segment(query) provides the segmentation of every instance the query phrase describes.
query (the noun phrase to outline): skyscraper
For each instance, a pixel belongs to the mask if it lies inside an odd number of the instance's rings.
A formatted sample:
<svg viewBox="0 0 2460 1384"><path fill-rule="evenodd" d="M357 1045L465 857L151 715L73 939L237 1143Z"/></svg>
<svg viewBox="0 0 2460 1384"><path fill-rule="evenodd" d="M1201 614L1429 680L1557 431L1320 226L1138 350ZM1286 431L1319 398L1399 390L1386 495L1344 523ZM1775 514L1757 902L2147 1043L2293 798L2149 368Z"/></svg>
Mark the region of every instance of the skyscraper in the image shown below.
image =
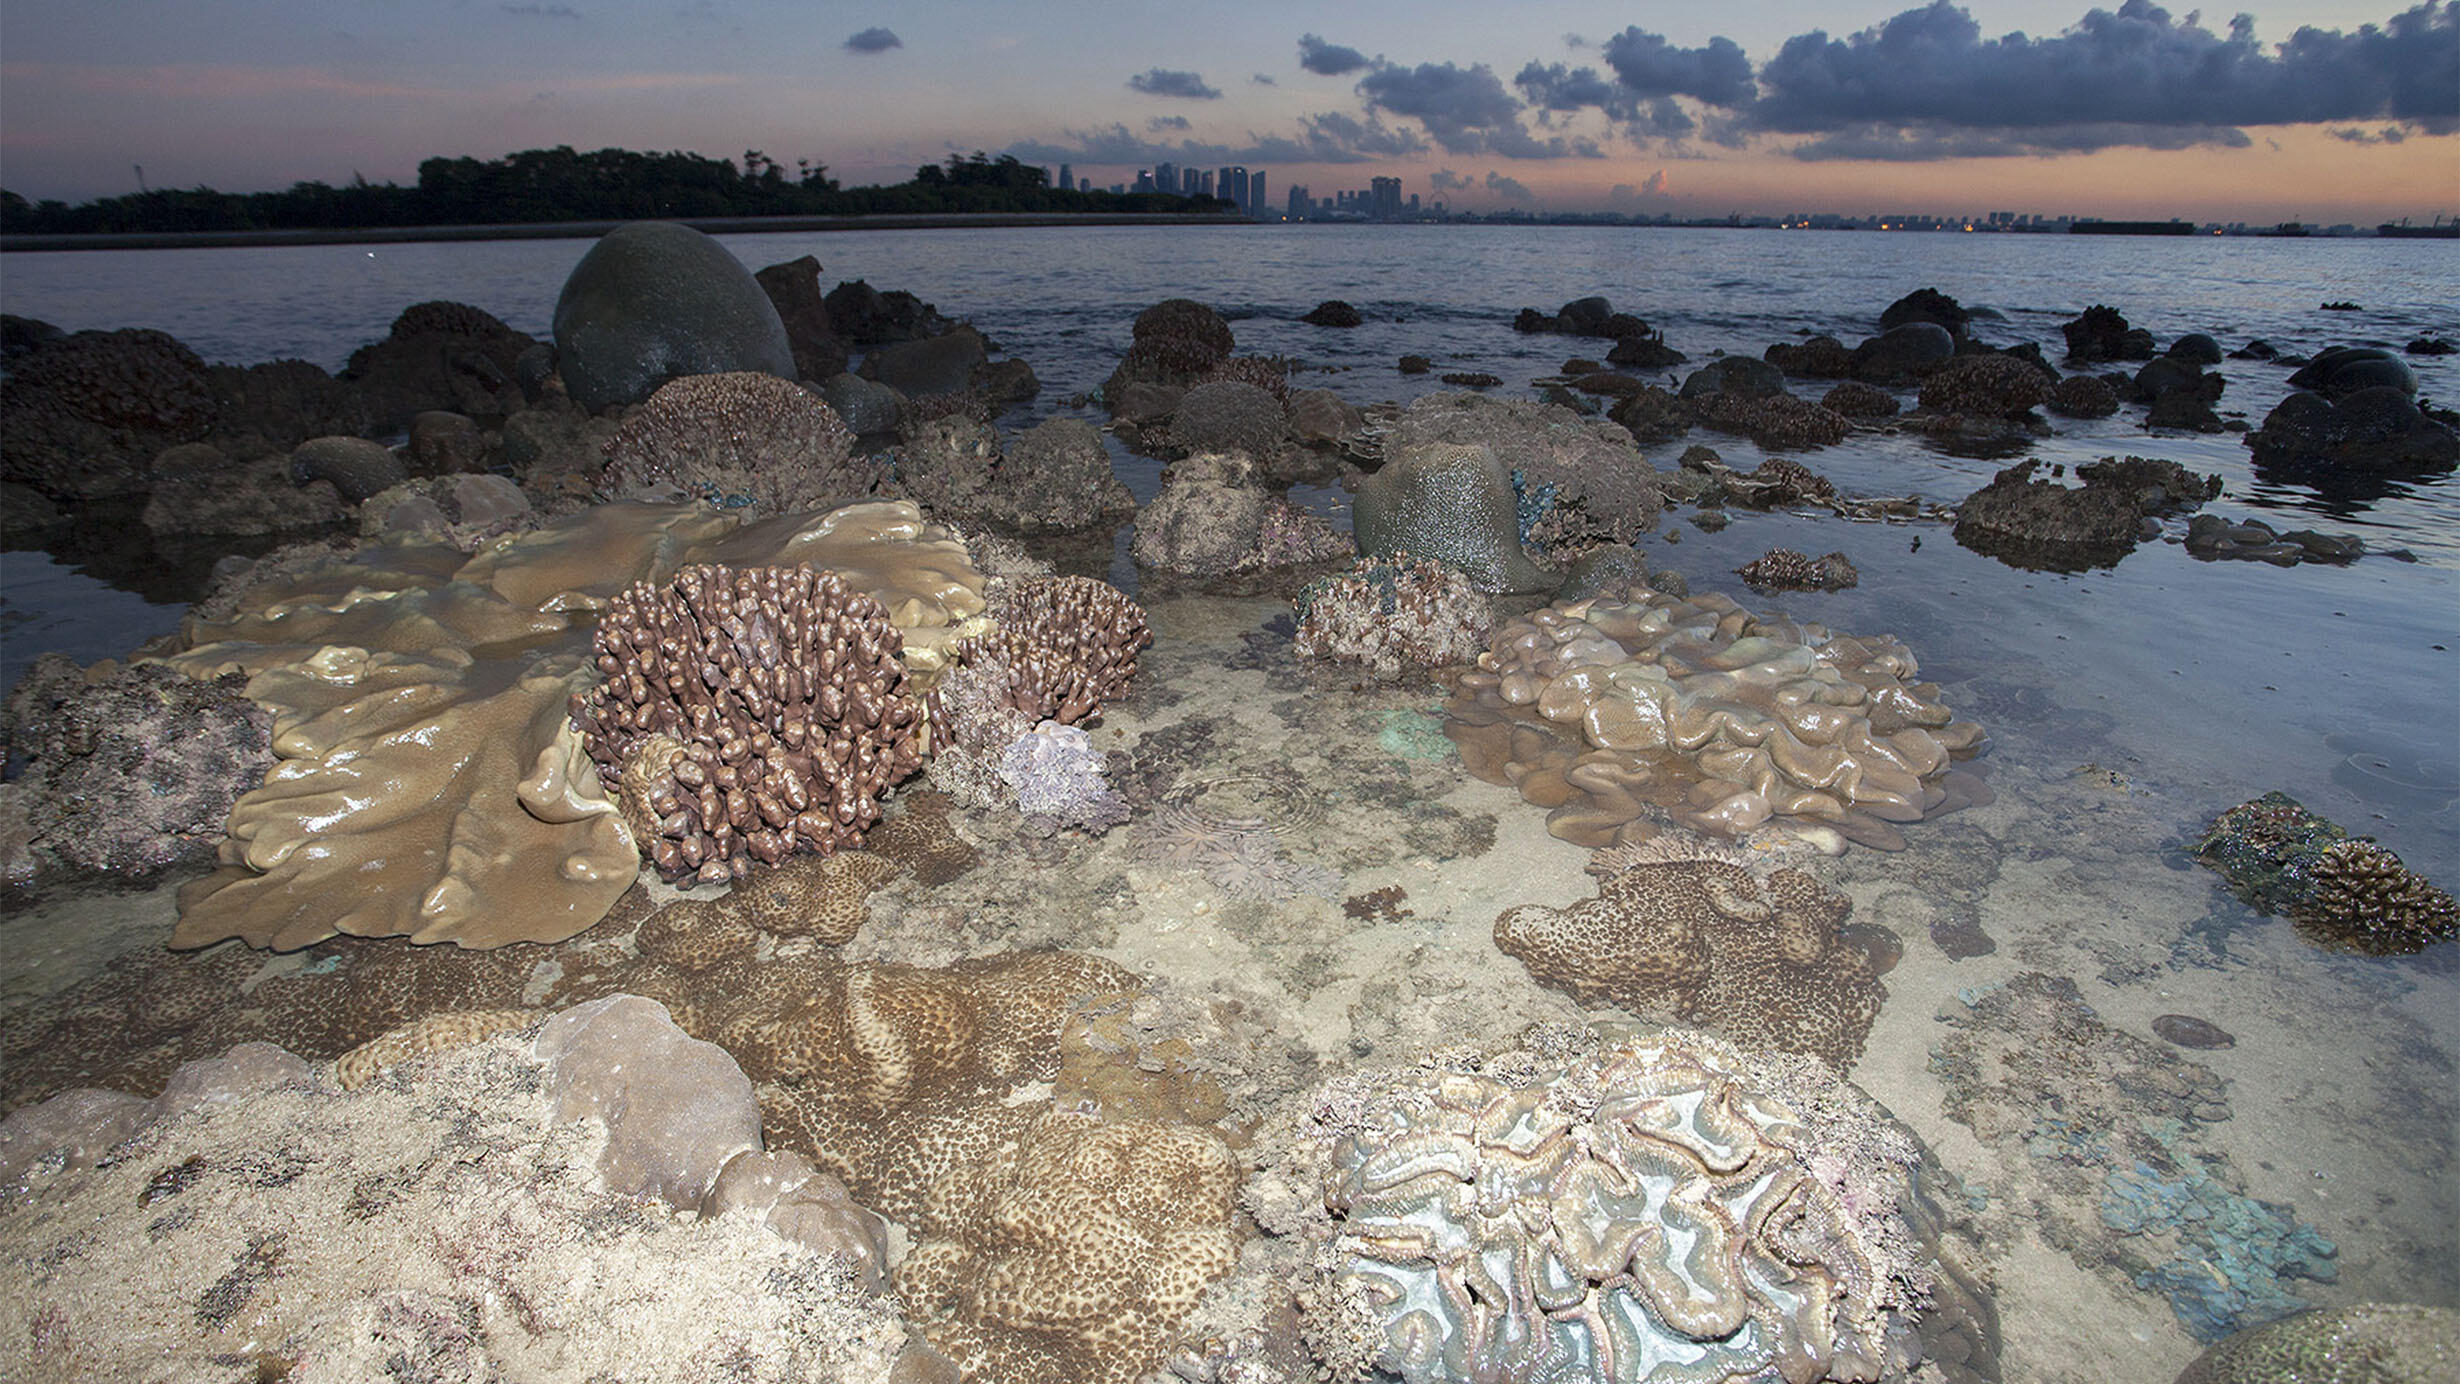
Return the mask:
<svg viewBox="0 0 2460 1384"><path fill-rule="evenodd" d="M1181 189L1178 168L1174 163L1160 162L1153 167L1152 180L1155 190L1165 193L1178 193Z"/></svg>
<svg viewBox="0 0 2460 1384"><path fill-rule="evenodd" d="M1379 177L1371 178L1371 202L1367 212L1370 217L1381 220L1398 219L1401 211L1401 180L1396 177Z"/></svg>
<svg viewBox="0 0 2460 1384"><path fill-rule="evenodd" d="M1056 186L1063 190L1074 190L1076 185L1072 176L1072 170L1070 164L1062 163L1059 167Z"/></svg>
<svg viewBox="0 0 2460 1384"><path fill-rule="evenodd" d="M1268 214L1269 203L1266 188L1266 174L1259 169L1251 175L1248 191L1249 195L1244 207L1251 216L1262 217Z"/></svg>

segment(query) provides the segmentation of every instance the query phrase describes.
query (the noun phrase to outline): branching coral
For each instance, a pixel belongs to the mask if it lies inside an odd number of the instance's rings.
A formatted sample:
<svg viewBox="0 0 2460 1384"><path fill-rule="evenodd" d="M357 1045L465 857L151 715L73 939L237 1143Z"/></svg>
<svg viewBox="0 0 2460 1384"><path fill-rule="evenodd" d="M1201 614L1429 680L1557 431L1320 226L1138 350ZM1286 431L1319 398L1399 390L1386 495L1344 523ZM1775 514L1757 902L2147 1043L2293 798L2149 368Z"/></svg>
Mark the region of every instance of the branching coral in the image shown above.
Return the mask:
<svg viewBox="0 0 2460 1384"><path fill-rule="evenodd" d="M574 702L573 714L591 758L620 784L625 813L662 875L715 881L749 873L751 859L774 865L798 849L824 854L861 844L886 789L921 766L921 701L908 691L900 634L877 599L849 588L838 574L801 568L694 566L664 584L637 584L611 601L595 637L595 661L604 681Z"/></svg>
<svg viewBox="0 0 2460 1384"><path fill-rule="evenodd" d="M934 755L933 781L977 807L1003 800L1000 770L1011 749L1041 722L1072 725L1096 715L1104 703L1124 695L1133 681L1137 652L1151 640L1141 607L1111 586L1082 577L1008 579L990 587L991 631L961 641L953 648L951 667L928 696Z"/></svg>
<svg viewBox="0 0 2460 1384"><path fill-rule="evenodd" d="M1979 751L1980 727L1955 720L1933 684L1919 683L1912 653L1891 638L1849 636L1779 617L1758 619L1722 595L1687 600L1635 587L1624 594L1564 602L1504 623L1448 707L1448 728L1473 774L1518 787L1527 801L1553 809L1548 826L1558 836L1594 847L1653 835L1645 807L1652 803L1694 829L1733 836L1779 817L1826 845L1836 836L1891 850L1904 844L1894 826L1970 801L1986 790L1967 776L1951 775L1951 761Z"/></svg>
<svg viewBox="0 0 2460 1384"><path fill-rule="evenodd" d="M1835 1080L1752 1057L1700 1036L1673 1033L1594 1056L1525 1084L1465 1073L1419 1073L1362 1102L1352 1131L1332 1145L1323 1177L1324 1203L1338 1219L1327 1286L1301 1300L1368 1310L1375 1366L1416 1384L1512 1378L1602 1384L1731 1379L1873 1380L1902 1363L1891 1343L1933 1277L1903 1214L1918 1146ZM1797 1092L1826 1108L1790 1104Z"/></svg>
<svg viewBox="0 0 2460 1384"><path fill-rule="evenodd" d="M2223 812L2194 850L2198 861L2222 874L2233 892L2252 908L2291 916L2304 934L2326 946L2381 955L2416 953L2435 943L2460 938L2460 906L2446 893L2406 867L2395 853L2309 812L2285 793L2272 792Z"/></svg>

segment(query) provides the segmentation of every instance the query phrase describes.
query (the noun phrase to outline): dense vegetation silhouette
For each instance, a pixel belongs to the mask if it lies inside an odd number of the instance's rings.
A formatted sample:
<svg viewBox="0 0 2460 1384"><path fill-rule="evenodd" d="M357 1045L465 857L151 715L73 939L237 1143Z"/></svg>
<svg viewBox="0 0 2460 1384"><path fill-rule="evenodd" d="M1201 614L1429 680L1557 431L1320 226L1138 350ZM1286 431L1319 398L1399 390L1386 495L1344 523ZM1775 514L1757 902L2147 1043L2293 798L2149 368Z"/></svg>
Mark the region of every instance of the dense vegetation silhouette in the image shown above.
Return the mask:
<svg viewBox="0 0 2460 1384"><path fill-rule="evenodd" d="M72 206L54 199L35 202L0 188L0 233L141 233L297 229L337 229L720 217L994 212L1081 213L1219 212L1232 209L1219 199L1148 193L1081 192L1049 186L1044 168L978 151L919 168L908 183L845 189L821 165L800 159L791 173L759 150L747 150L738 164L687 152L646 153L612 148L585 154L562 146L512 153L497 159L431 158L421 163L415 186L368 182L360 176L340 188L311 180L274 192L224 193L208 188L151 190Z"/></svg>

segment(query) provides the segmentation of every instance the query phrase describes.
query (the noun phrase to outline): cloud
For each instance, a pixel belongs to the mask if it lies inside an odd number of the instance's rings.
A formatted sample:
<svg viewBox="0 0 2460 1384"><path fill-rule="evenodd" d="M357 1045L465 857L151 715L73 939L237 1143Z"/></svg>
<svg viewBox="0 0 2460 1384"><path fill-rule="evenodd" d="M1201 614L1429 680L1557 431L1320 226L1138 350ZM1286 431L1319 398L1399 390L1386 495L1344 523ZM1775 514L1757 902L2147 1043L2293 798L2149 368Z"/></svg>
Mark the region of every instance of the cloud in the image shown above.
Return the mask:
<svg viewBox="0 0 2460 1384"><path fill-rule="evenodd" d="M1437 169L1430 176L1430 182L1434 190L1441 191L1465 190L1475 186L1474 180L1448 169Z"/></svg>
<svg viewBox="0 0 2460 1384"><path fill-rule="evenodd" d="M1303 69L1320 75L1337 76L1369 67L1371 62L1357 49L1331 44L1315 34L1305 34L1298 42L1300 63Z"/></svg>
<svg viewBox="0 0 2460 1384"><path fill-rule="evenodd" d="M1755 94L1751 65L1738 45L1725 37L1714 37L1704 46L1693 50L1676 47L1663 37L1631 26L1606 41L1603 56L1624 89L1633 96L1648 98L1688 96L1712 105L1735 107L1750 103Z"/></svg>
<svg viewBox="0 0 2460 1384"><path fill-rule="evenodd" d="M1146 123L1147 131L1156 133L1167 130L1185 131L1192 128L1192 123L1187 116L1171 115L1151 117Z"/></svg>
<svg viewBox="0 0 2460 1384"><path fill-rule="evenodd" d="M1627 183L1616 183L1609 191L1609 201L1622 204L1637 203L1647 199L1662 197L1668 193L1669 181L1665 170L1661 169L1654 172L1637 186Z"/></svg>
<svg viewBox="0 0 2460 1384"><path fill-rule="evenodd" d="M1522 103L1510 95L1491 69L1480 63L1464 68L1448 62L1420 64L1413 68L1390 63L1370 70L1358 83L1357 90L1371 108L1418 120L1437 145L1452 154L1492 153L1510 157L1543 158L1563 156L1570 149L1562 139L1535 140L1519 122Z"/></svg>
<svg viewBox="0 0 2460 1384"><path fill-rule="evenodd" d="M1131 77L1127 84L1133 90L1150 95L1181 99L1219 99L1223 94L1219 89L1209 86L1197 72L1165 69L1157 67Z"/></svg>
<svg viewBox="0 0 2460 1384"><path fill-rule="evenodd" d="M1512 80L1540 111L1569 112L1591 107L1605 109L1611 114L1627 107L1627 97L1617 83L1603 76L1593 67L1570 68L1561 63L1544 64L1531 60Z"/></svg>
<svg viewBox="0 0 2460 1384"><path fill-rule="evenodd" d="M2236 127L2388 118L2441 134L2460 128L2460 84L2451 81L2451 56L2460 39L2460 0L2419 4L2386 22L2343 33L2304 27L2270 53L2255 41L2252 20L2241 15L2223 36L2201 27L2194 13L2179 21L2149 0L2127 0L2115 11L2094 9L2061 35L2036 40L2020 32L1986 40L1969 13L1946 0L1936 0L1841 41L1817 31L1790 38L1759 71L1759 95L1742 114L1759 131L1820 135L1796 152L1803 157L1844 157L1820 151L1842 147L1969 148L2006 153L2068 152L2122 145L2161 148L2248 141ZM1870 157L1967 157L1899 152ZM1892 139L1874 133L1892 128L1903 133Z"/></svg>
<svg viewBox="0 0 2460 1384"><path fill-rule="evenodd" d="M1498 197L1514 203L1533 203L1541 201L1528 187L1517 180L1491 170L1485 175L1484 184L1487 191Z"/></svg>
<svg viewBox="0 0 2460 1384"><path fill-rule="evenodd" d="M1821 135L1788 149L1792 157L1806 161L1864 160L1894 162L1918 162L1944 159L2008 157L2090 152L2117 146L2169 151L2201 147L2245 148L2254 141L2235 126L2134 124L2083 122L2016 131L1947 127L1907 127L1875 125Z"/></svg>
<svg viewBox="0 0 2460 1384"><path fill-rule="evenodd" d="M903 46L901 39L892 31L883 27L871 27L854 34L845 41L843 46L850 51L867 54L876 53Z"/></svg>
<svg viewBox="0 0 2460 1384"><path fill-rule="evenodd" d="M2361 144L2403 144L2408 137L2406 129L2398 125L2387 125L2376 131L2353 128L2339 128L2328 131L2332 137L2347 142Z"/></svg>
<svg viewBox="0 0 2460 1384"><path fill-rule="evenodd" d="M1246 145L1184 139L1171 144L1139 137L1121 123L1090 131L1069 130L1062 141L1025 140L1012 143L1003 151L1027 162L1139 166L1165 160L1193 164L1244 163L1253 166L1296 163L1351 164L1414 156L1426 152L1428 143L1413 131L1386 126L1371 113L1363 119L1338 111L1302 117L1294 135L1258 135L1250 131Z"/></svg>
<svg viewBox="0 0 2460 1384"><path fill-rule="evenodd" d="M578 11L567 5L526 3L522 4L500 4L499 9L504 13L515 16L560 19L579 19L582 15Z"/></svg>
<svg viewBox="0 0 2460 1384"><path fill-rule="evenodd" d="M1277 80L1271 75L1259 72L1251 75L1251 84L1265 86L1278 86Z"/></svg>

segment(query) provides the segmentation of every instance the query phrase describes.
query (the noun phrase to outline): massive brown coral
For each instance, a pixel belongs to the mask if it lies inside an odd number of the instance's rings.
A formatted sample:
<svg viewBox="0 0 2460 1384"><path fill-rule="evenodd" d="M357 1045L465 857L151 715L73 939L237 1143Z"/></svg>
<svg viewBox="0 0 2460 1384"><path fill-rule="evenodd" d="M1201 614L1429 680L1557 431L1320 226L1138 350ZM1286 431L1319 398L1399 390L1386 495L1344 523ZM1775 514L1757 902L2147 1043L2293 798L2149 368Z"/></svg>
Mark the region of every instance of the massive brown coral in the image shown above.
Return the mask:
<svg viewBox="0 0 2460 1384"><path fill-rule="evenodd" d="M921 701L907 689L902 637L877 599L850 588L840 575L804 567L736 569L706 564L684 569L669 582L636 584L610 601L594 640L595 663L605 681L574 701L573 714L591 758L621 786L619 801L662 875L715 881L748 874L752 859L774 865L798 849L824 854L861 844L886 789L921 766Z"/></svg>
<svg viewBox="0 0 2460 1384"><path fill-rule="evenodd" d="M1763 879L1738 862L1717 857L1638 863L1603 880L1596 896L1560 909L1528 904L1505 911L1494 925L1497 945L1526 964L1534 977L1591 1004L1610 1002L1645 1017L1716 1027L1741 1044L1816 1055L1845 1070L1857 1059L1887 994L1866 951L1841 935L1852 901L1799 870L1779 869Z"/></svg>
<svg viewBox="0 0 2460 1384"><path fill-rule="evenodd" d="M1951 774L1952 760L1979 752L1980 727L1955 720L1902 644L1885 637L1854 637L1782 617L1758 618L1720 594L1684 599L1640 587L1546 607L1503 624L1447 709L1447 728L1473 774L1517 787L1528 801L1551 809L1549 829L1562 838L1593 847L1651 837L1650 804L1697 830L1732 836L1781 817L1797 833L1837 850L1844 839L1893 850L1904 844L1895 826L1977 799L1987 791L1969 776Z"/></svg>
<svg viewBox="0 0 2460 1384"><path fill-rule="evenodd" d="M853 436L829 406L798 385L761 371L682 376L659 387L622 425L607 445L607 466L599 487L611 497L654 500L697 499L765 514L807 510L872 493L884 473L877 462L852 455Z"/></svg>

